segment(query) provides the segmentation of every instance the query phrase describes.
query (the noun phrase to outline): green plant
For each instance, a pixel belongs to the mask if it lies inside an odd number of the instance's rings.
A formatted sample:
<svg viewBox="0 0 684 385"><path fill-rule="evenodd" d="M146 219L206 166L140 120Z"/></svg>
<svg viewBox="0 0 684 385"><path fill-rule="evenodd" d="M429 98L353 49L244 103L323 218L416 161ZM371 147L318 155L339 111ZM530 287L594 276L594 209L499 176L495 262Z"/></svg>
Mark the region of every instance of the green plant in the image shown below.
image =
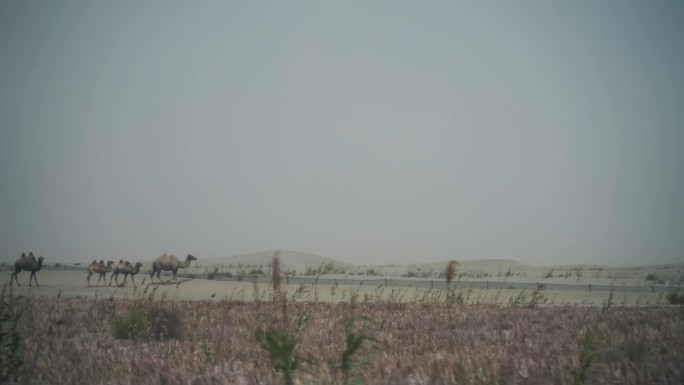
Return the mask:
<svg viewBox="0 0 684 385"><path fill-rule="evenodd" d="M344 320L345 342L345 349L342 355L341 369L342 369L345 384L355 384L360 383L360 378L356 378L350 382L350 375L352 370L361 366L367 365L370 361L368 357L358 360L353 360L352 357L361 347L363 341L367 341L380 342L373 337L363 334L357 334L355 331L355 325L356 321L363 321L374 322L372 319L358 314L357 309L358 306L356 301L357 295L352 295L349 305L347 307L347 313Z"/></svg>
<svg viewBox="0 0 684 385"><path fill-rule="evenodd" d="M202 360L205 364L211 360L215 357L216 353L213 347L214 346L212 346L208 344L204 344L202 348Z"/></svg>
<svg viewBox="0 0 684 385"><path fill-rule="evenodd" d="M673 292L669 293L665 296L669 304L684 304L684 294L680 294L677 290Z"/></svg>
<svg viewBox="0 0 684 385"><path fill-rule="evenodd" d="M115 317L112 326L114 337L118 339L126 339L135 341L148 340L151 333L151 325L143 308L139 304L135 304L124 317Z"/></svg>
<svg viewBox="0 0 684 385"><path fill-rule="evenodd" d="M542 292L542 287L539 287L533 291L529 301L526 306L529 308L534 308L541 304L545 304L549 300L548 299Z"/></svg>
<svg viewBox="0 0 684 385"><path fill-rule="evenodd" d="M612 287L611 290L607 299L603 301L602 306L602 312L606 312L612 308L615 304L614 297L614 291Z"/></svg>
<svg viewBox="0 0 684 385"><path fill-rule="evenodd" d="M153 299L154 291L146 300L140 299L135 300L126 313L122 316L113 316L112 329L115 338L120 339L127 339L135 341L143 341L153 339L161 340L168 339L177 339L182 337L182 324L177 312L164 306L164 302L158 302Z"/></svg>
<svg viewBox="0 0 684 385"><path fill-rule="evenodd" d="M598 346L598 342L592 332L587 332L581 344L580 351L580 358L579 367L573 370L573 384L578 385L586 384L590 374L590 369L597 355Z"/></svg>
<svg viewBox="0 0 684 385"><path fill-rule="evenodd" d="M528 297L527 292L523 289L517 296L509 298L509 305L512 307L521 307L526 305L528 301Z"/></svg>
<svg viewBox="0 0 684 385"><path fill-rule="evenodd" d="M101 321L107 318L114 317L116 310L116 305L113 296L111 296L106 300L99 300L97 296L88 310L91 317L96 319L97 321Z"/></svg>
<svg viewBox="0 0 684 385"><path fill-rule="evenodd" d="M464 295L464 291L462 290L449 289L447 293L446 299L446 303L451 304L466 305L470 302L472 293L472 289L469 289Z"/></svg>
<svg viewBox="0 0 684 385"><path fill-rule="evenodd" d="M306 287L304 283L301 283L297 289L295 291L291 297L291 301L295 303L297 299L304 299L305 294L309 294L309 290Z"/></svg>
<svg viewBox="0 0 684 385"><path fill-rule="evenodd" d="M548 300L548 298L542 294L542 289L539 287L529 294L524 290L514 297L509 298L509 305L512 307L526 307L531 309L536 307L541 304L545 304Z"/></svg>
<svg viewBox="0 0 684 385"><path fill-rule="evenodd" d="M22 314L15 302L12 293L11 285L9 295L6 295L6 291L7 285L5 285L0 296L0 383L16 381L16 377L20 372L24 364L22 355L23 343L23 339L22 335L19 331L18 327Z"/></svg>
<svg viewBox="0 0 684 385"><path fill-rule="evenodd" d="M286 330L279 330L273 327L269 327L266 331L258 327L254 334L256 339L265 350L269 352L270 357L273 368L278 374L282 376L283 380L286 385L292 385L294 373L299 366L301 359L296 353L295 350L298 340L297 335L303 328L308 318L302 315L297 322L297 333L293 335L289 334Z"/></svg>

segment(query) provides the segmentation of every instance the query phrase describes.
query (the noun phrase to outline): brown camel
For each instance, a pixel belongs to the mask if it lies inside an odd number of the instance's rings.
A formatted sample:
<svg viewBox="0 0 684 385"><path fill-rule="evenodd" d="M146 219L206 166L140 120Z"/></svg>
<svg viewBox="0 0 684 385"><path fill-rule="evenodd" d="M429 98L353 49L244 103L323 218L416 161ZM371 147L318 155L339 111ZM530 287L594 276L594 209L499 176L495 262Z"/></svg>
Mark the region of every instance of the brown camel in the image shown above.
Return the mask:
<svg viewBox="0 0 684 385"><path fill-rule="evenodd" d="M109 286L111 286L112 280L113 278L119 287L118 280L118 274L124 274L124 280L122 284L123 286L125 283L128 275L130 274L132 279L133 284L135 287L134 275L138 273L142 265L143 264L139 262L135 264L135 266L131 265L127 260L126 262L120 261L120 263L113 267Z"/></svg>
<svg viewBox="0 0 684 385"><path fill-rule="evenodd" d="M29 286L32 286L31 282L34 278L38 287L39 287L35 273L41 270L44 258L41 256L36 259L31 251L28 257L23 252L21 257L16 261L14 267L14 271L11 276L10 280L11 282L13 277L19 287L20 285L17 278L18 273L22 271L31 271L31 275L29 281Z"/></svg>
<svg viewBox="0 0 684 385"><path fill-rule="evenodd" d="M185 261L181 261L174 255L169 255L163 254L154 261L152 270L150 273L151 280L153 281L153 277L155 273L160 282L162 282L160 275L161 271L173 271L173 278L167 281L168 283L172 280L177 280L177 273L179 268L187 268L190 264L192 260L197 260L197 258L191 255L187 256Z"/></svg>
<svg viewBox="0 0 684 385"><path fill-rule="evenodd" d="M99 274L98 282L97 282L96 286L99 285L100 280L104 279L106 285L106 273L112 270L113 261L109 260L105 266L104 261L101 260L100 262L93 261L87 270L87 278L88 286L90 286L90 280L91 276L95 273Z"/></svg>

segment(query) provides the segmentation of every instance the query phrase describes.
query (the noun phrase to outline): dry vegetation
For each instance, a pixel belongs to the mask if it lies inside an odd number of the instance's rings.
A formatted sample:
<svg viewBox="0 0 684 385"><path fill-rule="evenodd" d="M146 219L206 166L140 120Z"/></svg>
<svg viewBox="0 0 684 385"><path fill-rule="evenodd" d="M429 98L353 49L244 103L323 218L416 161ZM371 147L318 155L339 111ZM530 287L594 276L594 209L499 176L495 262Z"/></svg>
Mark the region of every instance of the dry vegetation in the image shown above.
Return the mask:
<svg viewBox="0 0 684 385"><path fill-rule="evenodd" d="M121 384L276 384L284 381L272 368L271 357L255 338L255 331L271 328L291 337L296 344L297 370L293 374L295 384L339 384L355 382L369 384L589 384L597 383L650 384L681 383L684 370L684 308L680 306L591 308L563 306L517 307L374 302L357 304L358 321L350 327L348 305L306 302L283 305L282 297L272 296L273 302L201 301L170 301L145 292L133 299L13 298L3 294L3 337L19 334L23 342L16 351L3 345L3 360L6 352L17 352L20 358L17 370L9 370L7 380L29 384ZM352 356L349 377L342 370L342 354L348 349L350 329L362 343ZM301 324L302 315L308 316L307 323Z"/></svg>

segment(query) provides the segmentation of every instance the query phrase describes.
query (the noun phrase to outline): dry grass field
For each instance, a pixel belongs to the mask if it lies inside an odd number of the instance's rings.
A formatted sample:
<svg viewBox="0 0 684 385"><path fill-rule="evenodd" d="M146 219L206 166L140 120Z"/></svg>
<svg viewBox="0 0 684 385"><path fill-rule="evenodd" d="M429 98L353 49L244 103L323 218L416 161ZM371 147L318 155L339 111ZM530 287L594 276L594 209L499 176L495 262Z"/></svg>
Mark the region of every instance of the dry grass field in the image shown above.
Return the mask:
<svg viewBox="0 0 684 385"><path fill-rule="evenodd" d="M37 384L456 384L681 384L684 380L684 307L670 304L672 291L650 290L653 279L678 291L684 270L682 266L615 270L568 267L535 269L505 261L465 264L447 274L454 277L451 289L376 285L389 280L366 275L362 278L377 284L290 284L278 273L278 290L268 284L246 281L224 281L201 278L202 266L171 285L151 284L144 271L136 277L136 284L87 286L85 271L47 269L37 274L41 287L28 287L28 273L19 274L20 287L5 285L0 303L0 383ZM520 290L508 285L519 281L545 283L580 282L576 290ZM645 286L645 291L586 291L586 285L606 282ZM395 271L395 277L428 271L428 280L439 278L439 266L424 266ZM295 267L265 262L254 266L237 264L232 269L265 268L269 274ZM466 283L499 279L486 289L467 289ZM346 282L346 276L333 273L327 281ZM11 271L0 271L0 282L9 282ZM298 263L311 271L311 263L302 258ZM674 298L681 302L684 297L676 291Z"/></svg>
<svg viewBox="0 0 684 385"><path fill-rule="evenodd" d="M17 296L4 289L2 312L2 365L5 382L31 384L271 384L288 382L272 365L277 362L255 337L255 331L272 329L275 340L290 343L292 348L280 361L290 365L293 384L604 384L680 384L684 378L684 308L680 306L625 307L617 306L532 306L460 305L446 302L392 302L385 300L359 304L320 302L285 302L272 290L265 301L193 300L171 300L155 286L147 285L128 297L68 298L60 296ZM349 335L358 342L358 350L349 350ZM343 370L344 351L354 353L347 355L347 371Z"/></svg>

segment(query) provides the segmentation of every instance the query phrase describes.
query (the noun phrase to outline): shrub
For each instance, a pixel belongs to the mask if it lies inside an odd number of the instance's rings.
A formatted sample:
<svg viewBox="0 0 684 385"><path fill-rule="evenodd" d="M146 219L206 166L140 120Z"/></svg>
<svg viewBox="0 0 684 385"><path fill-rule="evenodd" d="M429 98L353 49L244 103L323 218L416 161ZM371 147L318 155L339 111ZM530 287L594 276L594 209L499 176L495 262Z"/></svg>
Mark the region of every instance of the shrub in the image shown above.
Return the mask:
<svg viewBox="0 0 684 385"><path fill-rule="evenodd" d="M541 304L545 304L549 300L546 296L542 294L542 288L541 286L536 289L529 295L525 290L522 290L517 296L509 298L509 305L512 307L526 307L531 309L536 307Z"/></svg>
<svg viewBox="0 0 684 385"><path fill-rule="evenodd" d="M611 290L609 296L606 300L603 301L602 306L602 312L606 312L607 311L615 305L614 298L614 291L611 287Z"/></svg>
<svg viewBox="0 0 684 385"><path fill-rule="evenodd" d="M655 275L653 274L649 274L645 277L645 281L660 284L664 284L666 283L664 279L659 278Z"/></svg>
<svg viewBox="0 0 684 385"><path fill-rule="evenodd" d="M18 329L18 325L21 318L21 312L18 311L10 289L10 293L7 297L5 293L6 286L4 286L0 297L0 383L5 383L14 381L21 370L23 366L22 349L23 351L23 339L21 334Z"/></svg>
<svg viewBox="0 0 684 385"><path fill-rule="evenodd" d="M591 367L597 355L598 345L597 340L591 332L587 332L581 344L580 351L580 366L573 371L573 384L578 385L586 384L588 379L589 379Z"/></svg>
<svg viewBox="0 0 684 385"><path fill-rule="evenodd" d="M292 385L294 382L293 377L302 359L295 351L298 341L298 336L302 331L308 320L308 316L302 314L297 322L296 333L290 334L287 330L270 327L267 329L256 328L254 336L264 350L268 351L271 360L271 364L276 373L282 376L283 380L286 385ZM283 305L283 318L285 318L286 308L285 302Z"/></svg>
<svg viewBox="0 0 684 385"><path fill-rule="evenodd" d="M143 308L139 305L134 305L124 317L115 317L112 326L114 337L118 339L127 339L135 341L145 340L149 339L151 332L151 325Z"/></svg>
<svg viewBox="0 0 684 385"><path fill-rule="evenodd" d="M680 305L684 304L684 294L680 294L677 290L673 292L669 293L665 296L669 304L680 304Z"/></svg>
<svg viewBox="0 0 684 385"><path fill-rule="evenodd" d="M344 320L345 340L345 349L342 355L341 369L342 369L345 384L353 384L360 383L360 378L356 378L350 382L350 374L352 369L362 366L367 365L370 361L368 357L358 360L353 360L352 357L360 348L364 340L380 342L373 337L363 334L357 334L355 331L355 322L362 321L374 322L373 320L357 313L357 306L356 295L352 295L349 305L347 307L347 313Z"/></svg>
<svg viewBox="0 0 684 385"><path fill-rule="evenodd" d="M137 300L123 317L114 317L112 328L114 337L120 339L127 339L135 341L143 341L153 339L159 340L172 339L178 339L182 337L182 325L179 317L177 313L169 309L165 308L160 304L150 300L146 301Z"/></svg>
<svg viewBox="0 0 684 385"><path fill-rule="evenodd" d="M91 317L99 321L109 318L114 317L116 310L116 305L113 296L111 296L106 300L101 301L96 297L94 301L88 310Z"/></svg>

